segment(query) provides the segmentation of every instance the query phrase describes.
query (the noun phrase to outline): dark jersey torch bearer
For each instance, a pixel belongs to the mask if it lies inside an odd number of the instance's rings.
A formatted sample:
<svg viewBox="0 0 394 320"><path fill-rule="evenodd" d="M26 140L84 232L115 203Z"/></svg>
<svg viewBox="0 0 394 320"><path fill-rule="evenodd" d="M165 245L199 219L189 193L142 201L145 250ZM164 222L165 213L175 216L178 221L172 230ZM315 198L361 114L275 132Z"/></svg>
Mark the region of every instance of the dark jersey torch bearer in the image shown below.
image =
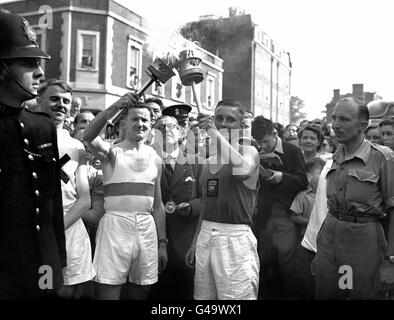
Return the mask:
<svg viewBox="0 0 394 320"><path fill-rule="evenodd" d="M173 71L174 68L178 68L179 60L175 56L171 54L167 54L166 57L160 58L156 58L152 64L148 66L146 72L151 79L143 85L142 88L137 91L137 95L140 97L145 91L148 88L155 82L160 82L163 84L167 82L171 77L175 75ZM113 117L109 120L107 122L108 125L113 126L118 122L124 112L126 112L127 108L121 110Z"/></svg>

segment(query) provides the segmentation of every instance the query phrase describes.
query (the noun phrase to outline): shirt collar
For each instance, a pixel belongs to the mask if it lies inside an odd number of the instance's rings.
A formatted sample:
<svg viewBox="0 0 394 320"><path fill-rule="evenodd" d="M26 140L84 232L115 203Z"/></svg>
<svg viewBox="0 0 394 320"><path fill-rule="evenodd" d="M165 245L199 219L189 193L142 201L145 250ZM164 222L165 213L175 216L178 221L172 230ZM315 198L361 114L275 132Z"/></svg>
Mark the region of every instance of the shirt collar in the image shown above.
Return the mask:
<svg viewBox="0 0 394 320"><path fill-rule="evenodd" d="M350 160L353 158L357 158L361 159L366 165L370 152L371 148L370 142L365 139L364 138L359 147L354 154L347 158L345 158L344 147L342 144L337 151L333 156L334 161L338 162L342 162L346 160Z"/></svg>
<svg viewBox="0 0 394 320"><path fill-rule="evenodd" d="M177 159L179 154L180 149L178 148L175 149L175 150L170 153L168 153L164 151L162 151L162 158L165 159L170 158L168 157L175 159Z"/></svg>
<svg viewBox="0 0 394 320"><path fill-rule="evenodd" d="M312 194L316 193L316 191L312 189L312 188L308 183L308 186L306 190L305 191L306 194Z"/></svg>
<svg viewBox="0 0 394 320"><path fill-rule="evenodd" d="M283 146L282 141L277 135L276 139L277 139L274 151L275 152L282 154L284 154L283 150Z"/></svg>

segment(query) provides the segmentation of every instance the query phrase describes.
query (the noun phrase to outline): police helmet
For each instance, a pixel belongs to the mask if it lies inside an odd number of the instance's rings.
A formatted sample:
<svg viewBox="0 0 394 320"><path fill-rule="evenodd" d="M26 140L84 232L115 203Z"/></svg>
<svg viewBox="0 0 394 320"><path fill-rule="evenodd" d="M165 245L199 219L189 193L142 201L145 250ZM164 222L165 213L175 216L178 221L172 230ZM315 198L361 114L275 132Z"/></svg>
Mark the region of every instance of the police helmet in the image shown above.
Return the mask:
<svg viewBox="0 0 394 320"><path fill-rule="evenodd" d="M35 58L50 59L50 56L42 51L37 44L37 37L27 20L21 16L9 12L5 10L0 10L0 59L31 58Z"/></svg>

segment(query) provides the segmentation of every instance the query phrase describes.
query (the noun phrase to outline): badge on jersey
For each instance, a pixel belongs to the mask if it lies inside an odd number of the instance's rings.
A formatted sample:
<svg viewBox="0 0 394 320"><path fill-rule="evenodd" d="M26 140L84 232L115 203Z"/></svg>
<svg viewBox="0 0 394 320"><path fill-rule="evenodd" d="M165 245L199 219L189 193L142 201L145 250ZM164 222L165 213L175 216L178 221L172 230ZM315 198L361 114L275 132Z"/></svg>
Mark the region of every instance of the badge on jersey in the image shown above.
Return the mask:
<svg viewBox="0 0 394 320"><path fill-rule="evenodd" d="M207 184L207 197L218 197L219 185L219 180L217 179L208 179Z"/></svg>

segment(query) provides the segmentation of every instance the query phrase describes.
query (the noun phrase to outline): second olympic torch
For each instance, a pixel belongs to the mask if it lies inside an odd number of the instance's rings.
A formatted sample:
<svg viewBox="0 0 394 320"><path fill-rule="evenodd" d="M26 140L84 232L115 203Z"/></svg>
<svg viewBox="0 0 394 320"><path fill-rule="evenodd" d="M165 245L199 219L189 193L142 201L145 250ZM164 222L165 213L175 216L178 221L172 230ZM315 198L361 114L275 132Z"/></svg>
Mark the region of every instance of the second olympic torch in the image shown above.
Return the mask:
<svg viewBox="0 0 394 320"><path fill-rule="evenodd" d="M178 67L179 63L178 58L173 55L168 53L166 57L160 58L156 58L152 64L148 66L146 72L151 79L143 85L137 92L139 98L145 91L148 88L155 82L160 82L163 84L167 82L171 77L175 75L173 69ZM107 124L111 126L118 122L124 112L126 112L127 108L125 108L117 112L115 116L108 120Z"/></svg>
<svg viewBox="0 0 394 320"><path fill-rule="evenodd" d="M198 111L199 115L202 112L201 107L200 97L197 95L195 85L203 81L204 80L202 68L201 66L202 62L201 58L194 56L194 50L188 49L180 52L179 57L179 74L181 81L184 86L192 86L193 93L195 98Z"/></svg>

